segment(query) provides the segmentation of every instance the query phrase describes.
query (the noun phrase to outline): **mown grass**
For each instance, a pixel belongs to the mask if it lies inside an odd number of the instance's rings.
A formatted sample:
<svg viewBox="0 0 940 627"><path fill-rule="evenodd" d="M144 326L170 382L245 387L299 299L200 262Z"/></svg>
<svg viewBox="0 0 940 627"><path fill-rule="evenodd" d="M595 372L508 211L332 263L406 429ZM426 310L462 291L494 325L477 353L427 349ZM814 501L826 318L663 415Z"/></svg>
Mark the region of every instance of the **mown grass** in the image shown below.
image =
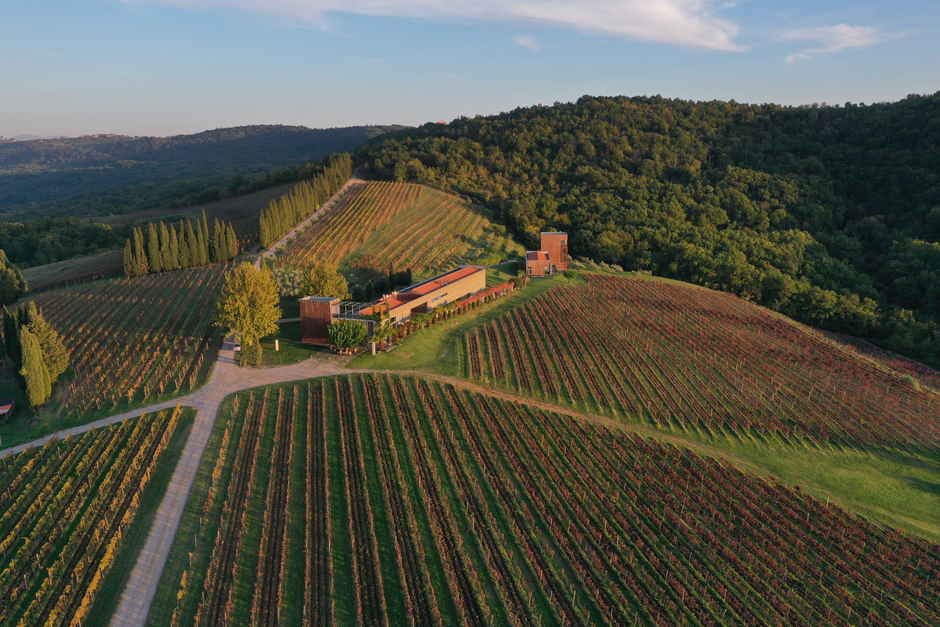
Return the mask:
<svg viewBox="0 0 940 627"><path fill-rule="evenodd" d="M365 368L381 370L426 370L440 374L458 376L460 368L459 352L462 338L467 332L479 327L517 306L533 300L553 287L568 284L568 280L560 275L532 280L526 287L507 296L481 306L471 311L440 322L433 326L419 330L403 340L394 350L373 356L369 354L362 355L348 362L348 368ZM576 278L571 281L572 285L579 284L583 279Z"/></svg>

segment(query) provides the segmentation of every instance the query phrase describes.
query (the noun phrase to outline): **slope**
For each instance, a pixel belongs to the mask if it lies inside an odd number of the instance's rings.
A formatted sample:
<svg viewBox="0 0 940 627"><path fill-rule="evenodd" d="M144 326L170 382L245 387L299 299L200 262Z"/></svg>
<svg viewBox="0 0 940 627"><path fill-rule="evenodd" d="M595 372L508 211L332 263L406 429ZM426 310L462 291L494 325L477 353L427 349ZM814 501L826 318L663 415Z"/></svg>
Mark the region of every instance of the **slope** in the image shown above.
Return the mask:
<svg viewBox="0 0 940 627"><path fill-rule="evenodd" d="M253 390L228 400L212 440L219 453L206 456L186 516L197 535L178 538L150 617L149 625L235 623L338 625L368 624L653 625L848 624L929 625L940 617L936 602L940 546L880 528L794 490L685 450L563 416L420 379L357 375Z"/></svg>
<svg viewBox="0 0 940 627"><path fill-rule="evenodd" d="M458 198L423 186L385 182L371 182L354 189L345 195L335 208L298 235L289 245L280 260L286 265L299 266L312 259L328 259L339 265L341 269L366 279L387 274L390 266L400 270L410 267L415 274L432 273L460 263L486 262L488 256L497 261L522 251L520 247L501 235L491 222L489 213Z"/></svg>

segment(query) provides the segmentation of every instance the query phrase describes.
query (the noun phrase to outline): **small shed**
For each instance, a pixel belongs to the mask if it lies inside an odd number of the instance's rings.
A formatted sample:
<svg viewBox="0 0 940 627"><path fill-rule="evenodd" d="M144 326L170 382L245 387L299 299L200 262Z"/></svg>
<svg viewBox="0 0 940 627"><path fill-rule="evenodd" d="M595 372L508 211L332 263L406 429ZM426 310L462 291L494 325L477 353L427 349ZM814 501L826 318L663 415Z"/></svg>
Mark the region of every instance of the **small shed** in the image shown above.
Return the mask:
<svg viewBox="0 0 940 627"><path fill-rule="evenodd" d="M11 398L0 400L0 425L5 424L15 409L15 399Z"/></svg>
<svg viewBox="0 0 940 627"><path fill-rule="evenodd" d="M554 265L549 255L546 251L528 251L526 254L526 275L530 277L540 277L550 275L554 273Z"/></svg>

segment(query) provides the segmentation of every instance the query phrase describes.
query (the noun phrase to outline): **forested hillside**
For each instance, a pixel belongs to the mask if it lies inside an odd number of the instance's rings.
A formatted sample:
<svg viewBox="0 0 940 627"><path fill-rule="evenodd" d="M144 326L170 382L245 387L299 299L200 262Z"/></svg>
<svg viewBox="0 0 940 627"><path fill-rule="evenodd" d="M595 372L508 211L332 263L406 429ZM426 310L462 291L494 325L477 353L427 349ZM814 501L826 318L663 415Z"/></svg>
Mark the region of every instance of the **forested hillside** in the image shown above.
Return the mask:
<svg viewBox="0 0 940 627"><path fill-rule="evenodd" d="M938 365L940 303L940 92L891 104L799 107L641 98L581 98L575 103L522 108L496 116L463 119L401 132L359 149L366 176L428 183L466 194L498 209L530 246L536 246L540 229L570 231L572 253L730 291L817 326L870 338L889 348Z"/></svg>
<svg viewBox="0 0 940 627"><path fill-rule="evenodd" d="M259 185L277 184L268 180L267 173L273 170L292 167L334 153L340 153L396 127L365 126L330 129L261 125L214 130L192 135L160 137L97 136L0 144L0 212L20 215L28 208L30 218L39 215L106 215L210 202L225 196L257 190Z"/></svg>

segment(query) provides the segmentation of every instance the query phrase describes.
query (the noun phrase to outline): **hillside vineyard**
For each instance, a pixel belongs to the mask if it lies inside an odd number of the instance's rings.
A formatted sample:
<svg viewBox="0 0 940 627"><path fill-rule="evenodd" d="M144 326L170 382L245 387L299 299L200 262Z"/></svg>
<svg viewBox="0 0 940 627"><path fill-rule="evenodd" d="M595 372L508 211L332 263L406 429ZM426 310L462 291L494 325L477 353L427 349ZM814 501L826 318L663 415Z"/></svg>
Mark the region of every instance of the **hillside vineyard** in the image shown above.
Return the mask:
<svg viewBox="0 0 940 627"><path fill-rule="evenodd" d="M729 294L666 281L587 274L588 286L558 287L477 330L464 338L465 368L471 378L595 411L614 413L629 418L644 416L656 424L681 426L733 438L738 431L802 437L853 444L911 444L935 449L940 442L940 426L935 419L940 406L934 391L917 389L900 375L846 350L816 331Z"/></svg>
<svg viewBox="0 0 940 627"><path fill-rule="evenodd" d="M647 439L421 379L366 375L317 380L238 394L218 423L219 456L203 463L210 488L196 497L202 517L184 587L169 586L162 601L175 608L171 624L444 625L843 625L935 625L940 618L935 598L940 592L940 556L935 545L875 527L797 491L738 471L727 464ZM178 571L164 579L179 582Z"/></svg>

